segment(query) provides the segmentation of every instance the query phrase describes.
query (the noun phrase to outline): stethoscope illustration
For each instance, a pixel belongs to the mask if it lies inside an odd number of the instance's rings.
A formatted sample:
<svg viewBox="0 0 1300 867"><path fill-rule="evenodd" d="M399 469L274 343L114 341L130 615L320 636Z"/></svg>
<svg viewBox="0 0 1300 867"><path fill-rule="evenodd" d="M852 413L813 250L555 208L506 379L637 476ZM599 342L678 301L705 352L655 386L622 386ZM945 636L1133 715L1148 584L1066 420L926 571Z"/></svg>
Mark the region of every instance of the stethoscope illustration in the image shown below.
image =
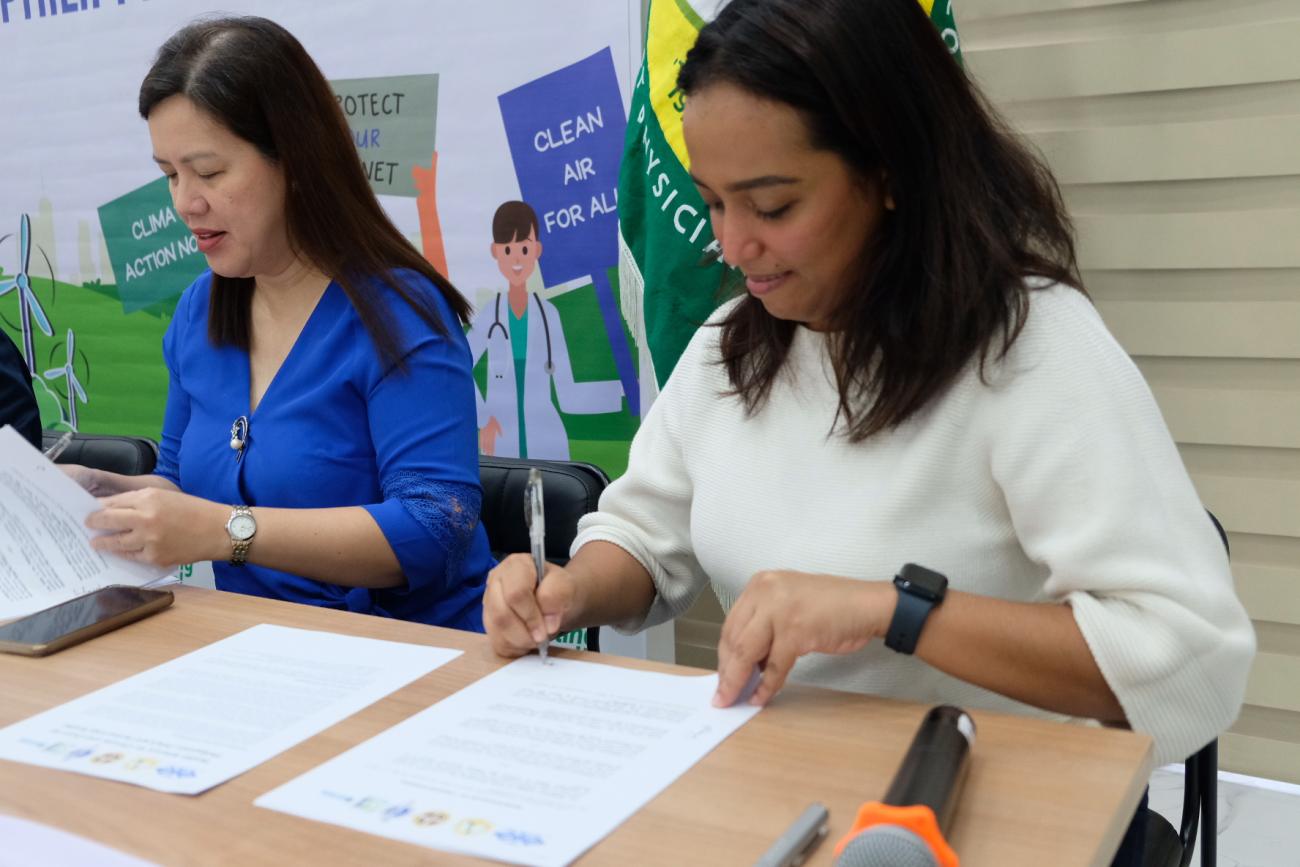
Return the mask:
<svg viewBox="0 0 1300 867"><path fill-rule="evenodd" d="M548 375L554 373L554 367L552 361L552 350L548 316L541 298L537 295L533 295L542 319L546 341L547 359L545 369ZM500 307L503 293L499 292L496 297L494 315L494 320L487 333L487 340L490 341L495 331L500 329L505 339L509 342L509 334L508 330L501 321Z"/></svg>

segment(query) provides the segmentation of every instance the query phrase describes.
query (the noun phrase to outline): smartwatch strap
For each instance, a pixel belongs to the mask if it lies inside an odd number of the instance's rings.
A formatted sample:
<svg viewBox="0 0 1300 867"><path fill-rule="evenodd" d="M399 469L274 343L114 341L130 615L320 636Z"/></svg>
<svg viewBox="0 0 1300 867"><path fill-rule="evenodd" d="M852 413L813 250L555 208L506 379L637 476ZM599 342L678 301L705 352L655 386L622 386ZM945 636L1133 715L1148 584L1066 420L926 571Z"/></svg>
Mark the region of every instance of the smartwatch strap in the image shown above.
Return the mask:
<svg viewBox="0 0 1300 867"><path fill-rule="evenodd" d="M898 589L896 608L885 639L886 646L895 651L906 654L913 654L923 626L930 613L935 606L935 602Z"/></svg>

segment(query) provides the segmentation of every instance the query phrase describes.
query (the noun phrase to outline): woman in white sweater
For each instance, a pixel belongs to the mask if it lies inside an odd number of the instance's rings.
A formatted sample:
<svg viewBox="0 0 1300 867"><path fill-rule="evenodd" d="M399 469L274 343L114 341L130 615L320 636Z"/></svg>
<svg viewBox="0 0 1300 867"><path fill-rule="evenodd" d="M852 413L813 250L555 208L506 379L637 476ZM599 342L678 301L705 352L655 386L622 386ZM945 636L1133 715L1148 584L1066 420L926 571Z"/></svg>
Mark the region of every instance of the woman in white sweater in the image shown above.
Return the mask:
<svg viewBox="0 0 1300 867"><path fill-rule="evenodd" d="M719 705L734 701L756 665L763 673L752 702L766 703L788 678L886 696L1129 725L1154 736L1158 763L1183 759L1228 727L1239 711L1255 638L1235 593L1225 551L1195 492L1148 387L1080 289L1071 228L1051 174L1005 130L952 58L914 0L733 0L703 32L680 72L690 170L707 204L726 261L743 272L747 290L699 330L633 442L629 467L580 526L571 562L537 586L528 558L509 559L491 573L484 622L499 654L521 655L555 632L604 623L632 631L678 616L710 585L727 612L719 647Z"/></svg>

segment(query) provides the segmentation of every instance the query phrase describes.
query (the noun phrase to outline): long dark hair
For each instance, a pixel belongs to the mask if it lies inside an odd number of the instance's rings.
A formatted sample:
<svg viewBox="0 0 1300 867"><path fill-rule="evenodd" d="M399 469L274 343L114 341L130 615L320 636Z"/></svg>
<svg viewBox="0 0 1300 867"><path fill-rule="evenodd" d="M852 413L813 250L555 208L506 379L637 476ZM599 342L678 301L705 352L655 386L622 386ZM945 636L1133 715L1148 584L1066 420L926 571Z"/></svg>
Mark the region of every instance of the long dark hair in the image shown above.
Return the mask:
<svg viewBox="0 0 1300 867"><path fill-rule="evenodd" d="M298 40L278 24L264 18L248 16L200 20L181 29L163 44L139 91L139 112L145 120L162 100L181 94L283 169L285 179L287 236L295 252L341 285L384 360L400 366L402 354L389 316L368 287L370 279L382 279L438 333L450 333L430 300L404 285L392 272L399 267L418 272L435 284L463 325L472 310L463 296L406 241L384 212L369 185L344 116L327 81ZM253 279L224 277L213 273L208 336L215 343L248 348Z"/></svg>
<svg viewBox="0 0 1300 867"><path fill-rule="evenodd" d="M805 118L813 147L837 153L860 178L881 177L896 206L860 256L860 264L831 316L830 351L839 386L840 414L854 443L906 421L944 391L973 360L1001 359L1019 334L1029 310L1025 278L1035 276L1081 288L1071 227L1055 182L1042 160L1017 140L952 57L916 0L733 0L702 31L679 72L678 85L688 96L715 83L730 83L758 97L792 106ZM747 297L721 323L721 354L733 388L752 414L763 404L786 358L797 324L770 316L756 298Z"/></svg>

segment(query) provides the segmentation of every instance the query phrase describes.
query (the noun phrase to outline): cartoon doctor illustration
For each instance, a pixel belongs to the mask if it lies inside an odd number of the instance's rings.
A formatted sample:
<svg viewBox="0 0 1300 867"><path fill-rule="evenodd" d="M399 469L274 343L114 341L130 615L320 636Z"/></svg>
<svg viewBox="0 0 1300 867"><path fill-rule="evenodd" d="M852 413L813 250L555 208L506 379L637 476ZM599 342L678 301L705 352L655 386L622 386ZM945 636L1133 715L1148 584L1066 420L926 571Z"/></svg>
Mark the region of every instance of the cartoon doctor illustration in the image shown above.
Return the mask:
<svg viewBox="0 0 1300 867"><path fill-rule="evenodd" d="M568 460L569 454L568 436L559 413L588 414L616 412L622 408L623 389L619 380L575 382L560 315L552 302L528 291L526 285L543 251L538 239L538 221L534 209L522 200L502 203L494 215L491 252L508 284L508 292L500 292L476 313L467 336L475 365L486 350L487 356L486 395L477 395L481 453L488 455ZM551 396L552 383L559 406L558 410Z"/></svg>

